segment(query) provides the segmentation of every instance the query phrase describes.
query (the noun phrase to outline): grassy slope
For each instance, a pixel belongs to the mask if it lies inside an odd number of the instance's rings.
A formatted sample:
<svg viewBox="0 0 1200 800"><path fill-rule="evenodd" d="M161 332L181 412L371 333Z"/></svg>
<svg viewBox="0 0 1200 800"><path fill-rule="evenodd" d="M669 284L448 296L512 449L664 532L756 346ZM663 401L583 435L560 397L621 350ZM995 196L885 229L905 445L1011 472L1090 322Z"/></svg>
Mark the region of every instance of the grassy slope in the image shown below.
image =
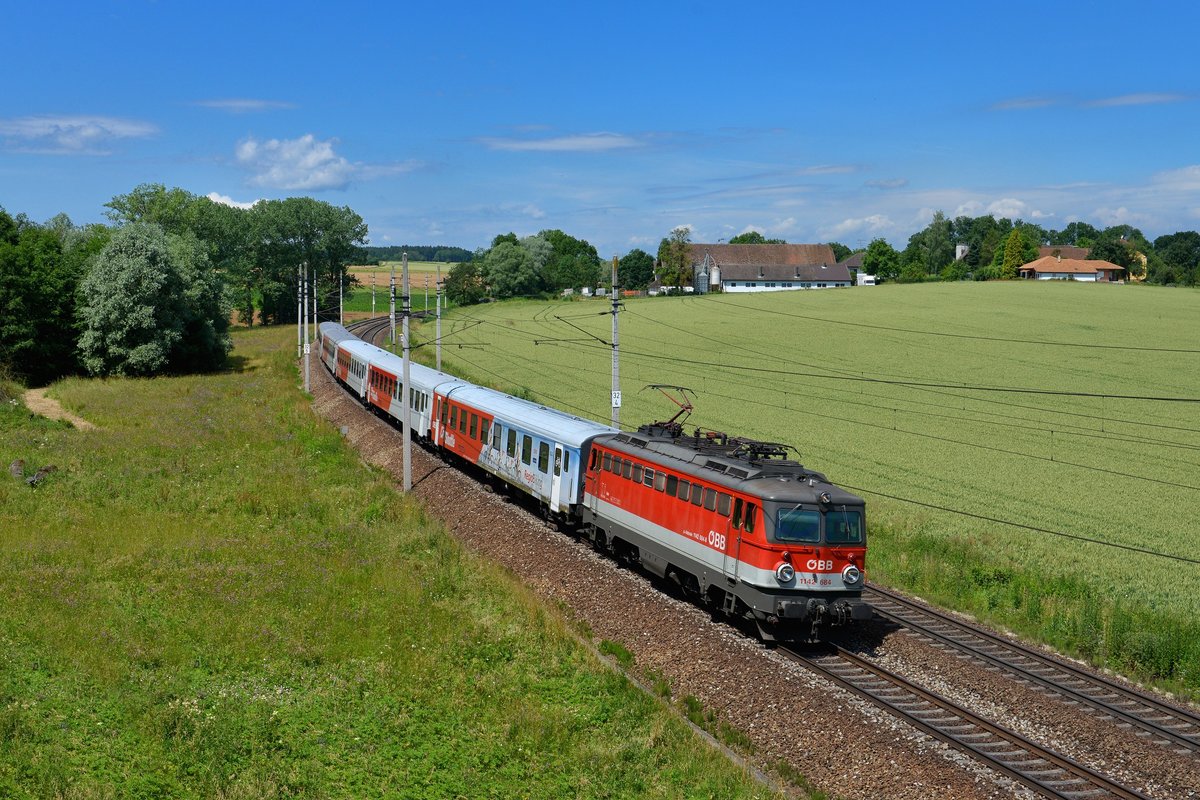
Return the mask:
<svg viewBox="0 0 1200 800"><path fill-rule="evenodd" d="M691 423L796 445L807 463L847 485L1106 541L1191 557L1200 551L1200 415L1195 404L986 393L957 388L912 388L818 376L1063 389L1104 394L1200 397L1200 357L1195 353L1143 352L1015 343L1014 339L1195 349L1200 293L1182 290L1076 284L991 283L881 287L861 290L634 300L621 319L623 422L634 424L674 412L657 393L636 391L647 383L680 383L700 394ZM873 575L1027 631L1101 662L1195 692L1200 685L1200 567L952 515L868 494L874 524ZM516 303L462 309L444 327L446 344L470 344L444 352L447 367L607 421L610 349L578 329L607 340L610 322L602 302ZM992 340L913 334L897 328L986 337ZM736 365L779 370L755 374Z"/></svg>
<svg viewBox="0 0 1200 800"><path fill-rule="evenodd" d="M60 468L36 491L4 474L0 486L0 713L0 795L22 797L308 796L477 797L748 797L766 794L660 708L600 665L567 634L560 617L541 608L502 572L460 551L446 533L364 466L297 393L287 328L237 335L239 371L221 375L148 380L66 381L54 389L65 403L102 427L91 434L30 417L18 403L0 406L0 461L24 458L31 469L51 462Z"/></svg>

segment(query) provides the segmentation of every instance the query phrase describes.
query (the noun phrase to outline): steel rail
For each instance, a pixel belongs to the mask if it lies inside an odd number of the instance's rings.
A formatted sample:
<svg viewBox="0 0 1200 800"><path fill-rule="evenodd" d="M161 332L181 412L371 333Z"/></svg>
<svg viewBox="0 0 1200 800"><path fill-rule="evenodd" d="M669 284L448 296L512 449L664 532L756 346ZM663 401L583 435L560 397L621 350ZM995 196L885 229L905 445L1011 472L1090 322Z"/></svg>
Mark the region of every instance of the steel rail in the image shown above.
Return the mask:
<svg viewBox="0 0 1200 800"><path fill-rule="evenodd" d="M935 609L927 608L893 592L871 585L864 594L877 614L976 659L995 666L1045 690L1081 704L1115 720L1133 726L1158 738L1157 744L1171 746L1180 754L1200 753L1200 716L1098 675L1094 675L1030 647L1012 641ZM933 625L914 618L916 614L933 620ZM979 643L971 643L960 638L973 637ZM943 631L935 630L934 625L943 627ZM1020 664L1022 658L1032 664Z"/></svg>
<svg viewBox="0 0 1200 800"><path fill-rule="evenodd" d="M1148 800L1145 795L1113 781L1066 757L1042 747L1017 733L977 715L839 646L833 645L823 654L806 654L781 646L777 651L813 672L865 698L898 718L961 751L967 753L986 765L1046 797L1073 800L1116 798L1123 800Z"/></svg>

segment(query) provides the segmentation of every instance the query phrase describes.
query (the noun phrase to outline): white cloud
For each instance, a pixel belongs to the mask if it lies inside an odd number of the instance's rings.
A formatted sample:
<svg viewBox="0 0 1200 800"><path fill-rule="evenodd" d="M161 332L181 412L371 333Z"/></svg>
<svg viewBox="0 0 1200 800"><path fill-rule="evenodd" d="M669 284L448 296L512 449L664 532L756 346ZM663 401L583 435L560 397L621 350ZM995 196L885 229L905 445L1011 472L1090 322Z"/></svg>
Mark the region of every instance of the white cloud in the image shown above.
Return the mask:
<svg viewBox="0 0 1200 800"><path fill-rule="evenodd" d="M1141 227L1152 221L1150 217L1143 213L1131 211L1125 206L1114 208L1099 208L1092 212L1091 218L1099 221L1102 227L1108 227L1126 224L1137 227Z"/></svg>
<svg viewBox="0 0 1200 800"><path fill-rule="evenodd" d="M1200 191L1200 165L1193 165L1177 169L1161 172L1153 176L1152 181L1156 184L1179 191Z"/></svg>
<svg viewBox="0 0 1200 800"><path fill-rule="evenodd" d="M537 139L524 139L485 137L478 140L491 149L507 151L566 152L600 152L641 146L640 142L635 138L621 134L602 132Z"/></svg>
<svg viewBox="0 0 1200 800"><path fill-rule="evenodd" d="M1139 105L1163 104L1181 102L1189 99L1183 95L1167 93L1136 93L1095 100L1084 104L1091 107L1113 107Z"/></svg>
<svg viewBox="0 0 1200 800"><path fill-rule="evenodd" d="M766 233L766 229L758 226L752 225L746 225L739 233L739 235L751 232L754 232L762 235Z"/></svg>
<svg viewBox="0 0 1200 800"><path fill-rule="evenodd" d="M1025 202L1014 198L1004 198L991 202L986 209L987 213L995 217L1020 218L1026 215L1029 207Z"/></svg>
<svg viewBox="0 0 1200 800"><path fill-rule="evenodd" d="M909 180L901 178L893 179L882 179L867 181L864 185L871 188L882 189L897 189L908 185Z"/></svg>
<svg viewBox="0 0 1200 800"><path fill-rule="evenodd" d="M231 197L214 192L207 193L206 197L216 203L236 208L245 209L252 208L259 200L246 202L234 201Z"/></svg>
<svg viewBox="0 0 1200 800"><path fill-rule="evenodd" d="M872 233L881 232L893 228L894 224L890 218L882 214L875 214L866 217L846 219L830 228L826 229L824 238L837 239L852 233Z"/></svg>
<svg viewBox="0 0 1200 800"><path fill-rule="evenodd" d="M238 164L252 173L249 181L250 185L289 190L302 190L345 189L353 179L368 180L411 171L420 165L413 161L390 164L376 164L352 163L335 152L336 139L319 141L310 133L296 139L288 140L272 139L263 141L250 137L238 144L234 153Z"/></svg>
<svg viewBox="0 0 1200 800"><path fill-rule="evenodd" d="M271 139L262 142L252 137L240 142L236 149L236 157L239 164L253 172L250 184L289 190L343 189L349 184L355 172L355 167L343 157L336 155L333 146L337 140L319 141L310 133L292 140Z"/></svg>
<svg viewBox="0 0 1200 800"><path fill-rule="evenodd" d="M952 217L965 216L969 216L973 217L978 216L983 209L983 204L977 200L971 200L959 205L955 210Z"/></svg>
<svg viewBox="0 0 1200 800"><path fill-rule="evenodd" d="M148 122L104 116L65 115L61 116L34 116L0 119L0 137L4 137L6 148L29 152L76 155L107 155L110 151L105 147L114 140L151 137L159 132L158 127Z"/></svg>
<svg viewBox="0 0 1200 800"><path fill-rule="evenodd" d="M227 99L216 99L195 101L194 105L234 114L251 113L297 108L295 104L282 101L242 98L231 98Z"/></svg>

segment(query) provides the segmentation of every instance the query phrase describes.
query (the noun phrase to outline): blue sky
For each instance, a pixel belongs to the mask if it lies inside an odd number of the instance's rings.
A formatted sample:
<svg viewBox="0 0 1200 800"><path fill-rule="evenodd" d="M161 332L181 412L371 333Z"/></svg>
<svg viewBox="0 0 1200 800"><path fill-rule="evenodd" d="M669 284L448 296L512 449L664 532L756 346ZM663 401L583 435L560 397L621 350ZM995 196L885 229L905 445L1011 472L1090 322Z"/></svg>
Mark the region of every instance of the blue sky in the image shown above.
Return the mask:
<svg viewBox="0 0 1200 800"><path fill-rule="evenodd" d="M475 248L510 230L522 235L554 227L592 242L605 258L638 247L651 251L674 226L691 225L693 241L714 242L751 229L793 242L840 241L856 248L881 235L900 247L940 209L949 215L993 213L1060 228L1073 220L1138 226L1149 236L1200 228L1200 13L1194 3L771 3L643 2L241 3L92 0L84 3L6 3L0 99L0 206L41 222L62 211L78 223L103 220L104 203L144 182L157 182L236 203L304 194L358 211L369 225L372 244L449 244Z"/></svg>

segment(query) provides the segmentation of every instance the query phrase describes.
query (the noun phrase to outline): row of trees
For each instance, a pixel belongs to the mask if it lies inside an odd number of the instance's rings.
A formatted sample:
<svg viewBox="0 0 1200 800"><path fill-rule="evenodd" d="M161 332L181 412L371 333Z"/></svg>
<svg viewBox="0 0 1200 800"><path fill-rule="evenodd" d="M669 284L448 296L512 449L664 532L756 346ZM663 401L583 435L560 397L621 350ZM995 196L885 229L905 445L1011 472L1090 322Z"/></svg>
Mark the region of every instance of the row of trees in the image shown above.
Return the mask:
<svg viewBox="0 0 1200 800"><path fill-rule="evenodd" d="M1117 225L1100 230L1085 222L1072 222L1061 230L1046 229L1035 223L988 216L947 218L940 210L925 228L911 236L905 249L899 252L882 238L873 240L864 253L863 270L886 279L904 281L1014 279L1021 266L1037 258L1040 246L1072 246L1089 248L1089 259L1108 261L1151 283L1193 285L1200 281L1200 234L1188 231L1159 237L1151 243L1138 229L1128 225ZM965 258L955 260L957 245L967 246Z"/></svg>
<svg viewBox="0 0 1200 800"><path fill-rule="evenodd" d="M367 246L363 248L365 258L372 263L384 261L399 261L406 252L410 260L450 263L470 261L474 257L474 253L470 250L460 247L436 245L391 245L389 246Z"/></svg>
<svg viewBox="0 0 1200 800"><path fill-rule="evenodd" d="M234 308L245 324L296 321L298 265L306 263L315 275L319 307L336 307L338 292L350 283L346 265L360 261L368 228L353 210L305 198L260 202L248 210L230 207L176 188L144 184L106 204L112 225L76 226L63 214L42 225L0 211L0 364L35 384L73 373L141 375L214 369L222 364L231 347L228 330Z"/></svg>

